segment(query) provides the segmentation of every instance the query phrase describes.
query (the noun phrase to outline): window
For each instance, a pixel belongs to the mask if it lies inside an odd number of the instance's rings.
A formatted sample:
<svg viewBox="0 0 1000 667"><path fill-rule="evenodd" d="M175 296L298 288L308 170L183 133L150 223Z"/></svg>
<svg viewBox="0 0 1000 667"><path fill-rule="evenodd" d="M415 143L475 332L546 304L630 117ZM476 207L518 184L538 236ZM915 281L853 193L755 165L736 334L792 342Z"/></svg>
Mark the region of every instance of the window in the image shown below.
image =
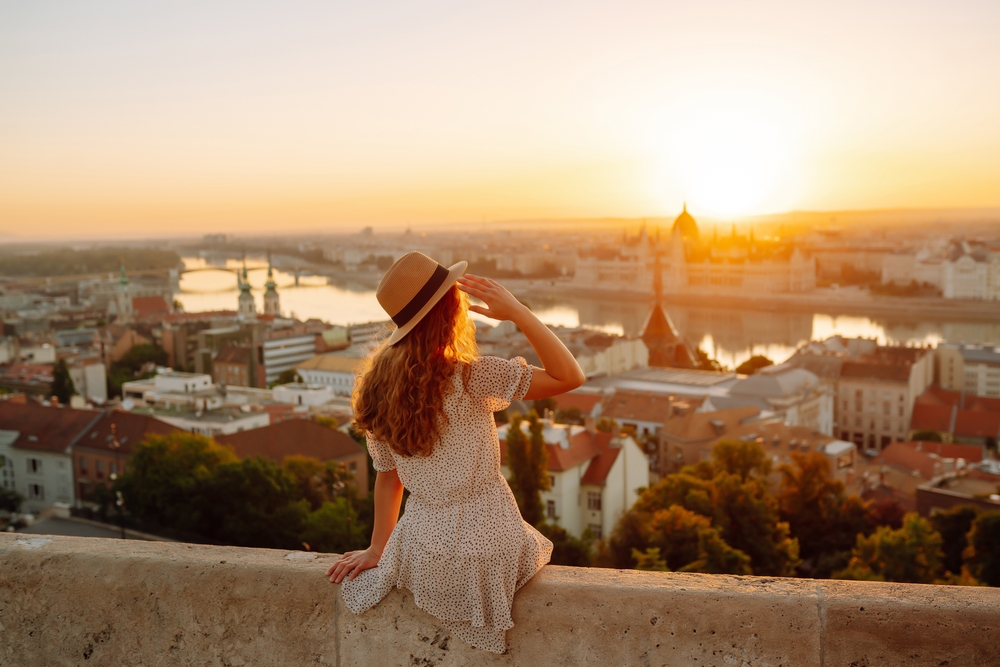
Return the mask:
<svg viewBox="0 0 1000 667"><path fill-rule="evenodd" d="M556 481L554 476L552 475L548 475L549 479L550 489L555 487L555 483Z"/></svg>
<svg viewBox="0 0 1000 667"><path fill-rule="evenodd" d="M34 474L41 474L42 470L42 460L37 458L29 458L26 460L27 468L27 472Z"/></svg>
<svg viewBox="0 0 1000 667"><path fill-rule="evenodd" d="M601 502L601 493L599 492L587 491L587 506L588 510L600 511L602 509Z"/></svg>
<svg viewBox="0 0 1000 667"><path fill-rule="evenodd" d="M904 406L902 405L900 405L898 409L898 413L900 417L904 416Z"/></svg>
<svg viewBox="0 0 1000 667"><path fill-rule="evenodd" d="M103 478L103 461L99 460L95 460L95 476L99 479Z"/></svg>
<svg viewBox="0 0 1000 667"><path fill-rule="evenodd" d="M86 476L88 473L88 466L86 457L79 457L79 468L81 476Z"/></svg>
<svg viewBox="0 0 1000 667"><path fill-rule="evenodd" d="M548 500L546 504L546 512L547 518L552 519L556 519L556 504L554 500Z"/></svg>
<svg viewBox="0 0 1000 667"><path fill-rule="evenodd" d="M590 531L593 538L597 540L602 539L602 530L600 524L588 524L588 528Z"/></svg>
<svg viewBox="0 0 1000 667"><path fill-rule="evenodd" d="M357 470L357 462L352 461L348 464L348 468L351 473L355 473Z"/></svg>
<svg viewBox="0 0 1000 667"><path fill-rule="evenodd" d="M44 487L40 484L33 483L28 485L28 495L29 499L36 500L44 500Z"/></svg>
<svg viewBox="0 0 1000 667"><path fill-rule="evenodd" d="M117 475L117 465L115 462L111 462L110 461L109 466L110 475Z"/></svg>

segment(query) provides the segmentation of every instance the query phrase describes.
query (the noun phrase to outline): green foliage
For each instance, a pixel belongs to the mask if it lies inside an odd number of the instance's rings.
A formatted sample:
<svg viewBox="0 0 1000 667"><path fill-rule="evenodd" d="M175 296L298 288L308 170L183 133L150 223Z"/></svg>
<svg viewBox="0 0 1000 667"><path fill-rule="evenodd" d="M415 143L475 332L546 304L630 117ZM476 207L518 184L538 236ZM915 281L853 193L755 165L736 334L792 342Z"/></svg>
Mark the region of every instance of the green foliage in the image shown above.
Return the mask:
<svg viewBox="0 0 1000 667"><path fill-rule="evenodd" d="M588 530L580 540L572 536L563 528L555 524L549 523L541 523L537 527L540 533L553 542L553 550L550 563L556 565L578 566L583 567L589 566L591 562L592 541Z"/></svg>
<svg viewBox="0 0 1000 667"><path fill-rule="evenodd" d="M326 416L318 415L313 418L315 422L327 427L336 430L339 426L339 421L335 418Z"/></svg>
<svg viewBox="0 0 1000 667"><path fill-rule="evenodd" d="M695 349L695 367L700 370L715 371L725 371L726 367L718 361L709 357L708 353L700 348Z"/></svg>
<svg viewBox="0 0 1000 667"><path fill-rule="evenodd" d="M871 520L873 526L887 526L894 529L899 529L902 525L906 511L898 502L890 498L886 498L873 504L871 508Z"/></svg>
<svg viewBox="0 0 1000 667"><path fill-rule="evenodd" d="M886 526L879 527L871 536L858 535L852 558L847 568L834 574L834 578L912 583L934 583L941 574L943 566L942 537L928 521L915 513L909 513L904 518L902 527L895 530Z"/></svg>
<svg viewBox="0 0 1000 667"><path fill-rule="evenodd" d="M555 412L555 422L563 424L567 424L584 425L584 416L581 410L577 407L573 406L564 410L559 408Z"/></svg>
<svg viewBox="0 0 1000 667"><path fill-rule="evenodd" d="M309 514L305 519L302 540L312 551L341 553L366 547L370 537L370 526L360 521L357 512L347 497L339 497L332 501L326 501L317 509Z"/></svg>
<svg viewBox="0 0 1000 667"><path fill-rule="evenodd" d="M105 247L77 250L66 248L59 248L28 254L4 254L0 263L2 275L17 277L39 277L118 272L123 264L127 270L167 269L176 267L182 262L176 251L156 248L126 247Z"/></svg>
<svg viewBox="0 0 1000 667"><path fill-rule="evenodd" d="M660 549L653 547L640 552L638 549L632 549L631 555L636 564L634 569L645 571L657 571L666 572L670 571L665 560L660 557Z"/></svg>
<svg viewBox="0 0 1000 667"><path fill-rule="evenodd" d="M773 361L767 357L762 355L754 355L736 367L735 372L739 374L752 375L761 369L773 365Z"/></svg>
<svg viewBox="0 0 1000 667"><path fill-rule="evenodd" d="M303 541L316 550L340 550L363 546L370 532L371 512L361 517L364 501L356 500L350 475L336 462L324 462L300 456L287 457L282 467L258 457L238 461L232 451L203 436L187 433L177 433L164 436L150 436L136 447L126 472L115 485L123 494L128 512L135 518L161 527L198 535L210 541L243 546L291 549L301 548Z"/></svg>
<svg viewBox="0 0 1000 667"><path fill-rule="evenodd" d="M506 439L508 465L511 472L510 486L517 500L523 519L530 524L537 526L543 519L541 492L549 488L549 477L547 471L547 455L543 434L543 426L535 412L531 411L528 416L528 437L523 432L521 426L524 420L518 413L511 418Z"/></svg>
<svg viewBox="0 0 1000 667"><path fill-rule="evenodd" d="M810 575L823 578L829 577L833 570L845 567L858 533L868 534L872 530L871 506L856 495L846 496L843 483L832 477L828 460L823 454L816 452L806 453L792 453L793 466L785 465L780 468L782 483L778 498L782 518L789 523L792 535L799 540L801 557L812 562Z"/></svg>
<svg viewBox="0 0 1000 667"><path fill-rule="evenodd" d="M5 487L0 487L0 510L5 510L9 512L17 512L25 498L14 489L9 489Z"/></svg>
<svg viewBox="0 0 1000 667"><path fill-rule="evenodd" d="M554 413L557 409L557 403L554 397L546 397L548 398L537 399L533 401L532 406L533 410L539 415L545 415L546 410L550 410Z"/></svg>
<svg viewBox="0 0 1000 667"><path fill-rule="evenodd" d="M679 473L668 475L642 493L634 506L621 517L598 559L602 563L622 568L635 566L634 550L645 554L649 548L657 548L670 569L705 572L749 573L790 576L798 563L798 542L790 536L789 526L779 516L777 499L769 492L767 477L771 465L762 449L754 443L722 441L713 449L713 461L682 469Z"/></svg>
<svg viewBox="0 0 1000 667"><path fill-rule="evenodd" d="M911 440L915 441L938 442L943 442L942 436L938 431L927 429L919 430L913 433Z"/></svg>
<svg viewBox="0 0 1000 667"><path fill-rule="evenodd" d="M974 577L990 586L1000 586L1000 511L993 510L983 512L973 521L971 529L968 535L968 546L965 552L965 557L969 570Z"/></svg>
<svg viewBox="0 0 1000 667"><path fill-rule="evenodd" d="M107 375L109 396L121 396L121 384L143 377L150 377L154 372L151 367L166 365L168 358L167 352L157 345L151 344L141 344L134 346L124 354L120 360L111 364Z"/></svg>
<svg viewBox="0 0 1000 667"><path fill-rule="evenodd" d="M60 359L55 362L53 372L52 394L61 404L65 405L69 403L71 396L75 394L75 388L66 363L64 359Z"/></svg>
<svg viewBox="0 0 1000 667"><path fill-rule="evenodd" d="M951 573L959 576L962 572L963 554L968 545L967 536L980 512L977 507L969 505L960 505L946 511L939 511L930 518L931 524L941 535L943 541L944 567Z"/></svg>
<svg viewBox="0 0 1000 667"><path fill-rule="evenodd" d="M281 372L274 381L270 383L270 387L294 383L299 383L303 381L295 369L291 368Z"/></svg>
<svg viewBox="0 0 1000 667"><path fill-rule="evenodd" d="M618 424L614 419L607 417L601 417L597 422L595 426L597 431L605 433L611 433L615 434L620 432L620 428Z"/></svg>

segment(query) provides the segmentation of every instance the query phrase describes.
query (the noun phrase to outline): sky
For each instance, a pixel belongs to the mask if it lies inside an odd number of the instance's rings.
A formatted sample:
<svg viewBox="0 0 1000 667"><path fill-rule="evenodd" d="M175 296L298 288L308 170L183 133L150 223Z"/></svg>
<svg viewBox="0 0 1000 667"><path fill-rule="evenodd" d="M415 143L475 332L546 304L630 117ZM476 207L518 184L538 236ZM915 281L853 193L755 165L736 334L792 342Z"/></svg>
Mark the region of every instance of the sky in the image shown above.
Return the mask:
<svg viewBox="0 0 1000 667"><path fill-rule="evenodd" d="M740 216L800 210L1000 207L1000 3L994 0L662 1L487 2L442 0L399 2L105 2L0 0L0 238L222 232L269 232L489 223L503 220L675 216L685 201L696 216Z"/></svg>

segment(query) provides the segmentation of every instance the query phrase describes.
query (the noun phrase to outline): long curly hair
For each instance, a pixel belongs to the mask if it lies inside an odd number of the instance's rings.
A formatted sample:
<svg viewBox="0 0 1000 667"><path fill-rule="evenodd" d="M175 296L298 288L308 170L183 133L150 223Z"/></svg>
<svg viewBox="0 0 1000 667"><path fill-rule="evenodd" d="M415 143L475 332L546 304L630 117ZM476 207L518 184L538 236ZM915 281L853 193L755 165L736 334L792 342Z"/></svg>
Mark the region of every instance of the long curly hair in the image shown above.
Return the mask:
<svg viewBox="0 0 1000 667"><path fill-rule="evenodd" d="M468 295L453 286L418 324L401 340L391 347L384 342L366 358L352 392L353 419L352 424L356 429L388 444L394 452L406 457L430 455L448 421L443 409L444 400L452 389L453 373L461 366L463 386L467 384L471 368L470 363L477 355L475 328L468 314Z"/></svg>

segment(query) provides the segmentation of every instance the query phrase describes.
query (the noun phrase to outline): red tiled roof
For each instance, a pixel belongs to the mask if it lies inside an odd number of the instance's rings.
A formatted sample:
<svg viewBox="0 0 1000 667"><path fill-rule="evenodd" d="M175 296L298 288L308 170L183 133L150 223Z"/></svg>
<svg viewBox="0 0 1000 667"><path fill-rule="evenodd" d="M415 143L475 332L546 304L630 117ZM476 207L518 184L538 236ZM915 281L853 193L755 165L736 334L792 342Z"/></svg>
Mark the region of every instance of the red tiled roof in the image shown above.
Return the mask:
<svg viewBox="0 0 1000 667"><path fill-rule="evenodd" d="M954 431L955 436L976 437L981 438L990 437L997 438L1000 433L1000 412L987 412L980 410L967 410L958 410Z"/></svg>
<svg viewBox="0 0 1000 667"><path fill-rule="evenodd" d="M880 455L873 460L877 464L883 464L896 467L909 472L917 471L923 479L932 479L936 474L940 474L945 471L940 468L935 471L935 464L940 462L940 458L926 451L919 451L902 443L892 443L885 447Z"/></svg>
<svg viewBox="0 0 1000 667"><path fill-rule="evenodd" d="M943 458L962 458L971 463L981 461L983 456L983 450L981 446L949 443L943 443L923 441L915 441L911 442L898 443L913 449L935 454Z"/></svg>
<svg viewBox="0 0 1000 667"><path fill-rule="evenodd" d="M15 448L61 453L66 451L91 423L102 414L97 411L66 408L48 407L35 403L22 404L4 400L0 405L0 429L20 432L19 438L13 444Z"/></svg>
<svg viewBox="0 0 1000 667"><path fill-rule="evenodd" d="M3 372L2 376L4 380L20 382L34 382L51 383L53 380L53 364L15 363L7 367Z"/></svg>
<svg viewBox="0 0 1000 667"><path fill-rule="evenodd" d="M911 430L930 430L945 433L950 432L953 407L949 405L915 403L911 419Z"/></svg>
<svg viewBox="0 0 1000 667"><path fill-rule="evenodd" d="M148 434L165 435L183 430L149 415L138 414L118 410L104 413L95 423L91 424L74 444L74 448L95 449L110 452L115 452L111 445L111 425L115 424L117 437L121 447L118 451L123 455L130 455L136 443L141 442Z"/></svg>
<svg viewBox="0 0 1000 667"><path fill-rule="evenodd" d="M841 367L841 377L884 380L898 382L909 382L910 370L910 365L882 364L864 360L860 361L844 361Z"/></svg>
<svg viewBox="0 0 1000 667"><path fill-rule="evenodd" d="M237 455L241 458L260 456L280 464L289 455L303 455L324 461L340 459L358 454L364 451L353 439L341 432L310 420L291 419L266 426L233 434L217 436L216 440L223 444L232 445Z"/></svg>
<svg viewBox="0 0 1000 667"><path fill-rule="evenodd" d="M546 444L546 450L548 455L547 470L554 472L562 472L580 466L601 453L593 443L589 432L581 431L570 438L570 446L565 449L558 444ZM500 443L501 457L501 465L507 465L507 450L505 441L501 439Z"/></svg>
<svg viewBox="0 0 1000 667"><path fill-rule="evenodd" d="M164 298L160 295L155 296L133 297L132 302L133 313L137 319L144 319L160 315L165 315L170 313L170 306Z"/></svg>
<svg viewBox="0 0 1000 667"><path fill-rule="evenodd" d="M621 420L633 420L660 423L664 423L670 418L672 397L659 394L624 390L620 390L603 398L601 416Z"/></svg>
<svg viewBox="0 0 1000 667"><path fill-rule="evenodd" d="M592 485L603 486L612 467L617 458L621 448L617 446L611 446L612 438L611 434L599 432L593 436L593 444L599 451L599 455L592 459L586 471L580 480L580 485Z"/></svg>

